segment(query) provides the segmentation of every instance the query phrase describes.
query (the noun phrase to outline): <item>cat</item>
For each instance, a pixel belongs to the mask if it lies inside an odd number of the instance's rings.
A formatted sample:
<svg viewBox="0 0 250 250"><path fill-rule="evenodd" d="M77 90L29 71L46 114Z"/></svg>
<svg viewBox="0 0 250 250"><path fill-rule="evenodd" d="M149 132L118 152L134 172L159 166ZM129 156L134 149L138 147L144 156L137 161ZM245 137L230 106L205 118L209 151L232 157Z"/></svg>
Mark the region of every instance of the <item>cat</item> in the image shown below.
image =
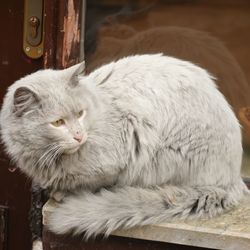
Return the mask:
<svg viewBox="0 0 250 250"><path fill-rule="evenodd" d="M2 139L6 147L6 151L24 173L41 186L66 195L49 217L48 222L49 229L58 234L72 232L76 234L85 233L86 238L103 233L108 236L113 230L167 221L173 218L206 217L216 216L236 206L248 191L240 176L242 149L240 125L231 108L217 88L213 77L205 70L189 62L160 54L130 56L105 65L87 75L81 74L84 68L84 62L64 70L42 70L24 77L10 86L4 100L0 118Z"/></svg>

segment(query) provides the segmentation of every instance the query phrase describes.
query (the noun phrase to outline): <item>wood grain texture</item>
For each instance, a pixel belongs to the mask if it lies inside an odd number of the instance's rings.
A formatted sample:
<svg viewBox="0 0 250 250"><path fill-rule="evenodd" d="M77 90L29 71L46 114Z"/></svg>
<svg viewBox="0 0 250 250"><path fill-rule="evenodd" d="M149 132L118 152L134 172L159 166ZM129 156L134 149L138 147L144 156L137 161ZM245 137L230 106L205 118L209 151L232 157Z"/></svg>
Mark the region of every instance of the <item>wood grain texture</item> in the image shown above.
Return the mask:
<svg viewBox="0 0 250 250"><path fill-rule="evenodd" d="M50 1L46 0L44 8L45 12L45 43L44 64L44 68L52 68L61 69L66 68L75 64L79 62L80 54L80 40L82 12L82 0L52 0Z"/></svg>
<svg viewBox="0 0 250 250"><path fill-rule="evenodd" d="M64 0L59 2L59 14L58 27L57 50L56 54L57 62L57 68L66 68L75 64L79 62L80 52L80 34L81 30L80 29L81 20L82 0Z"/></svg>
<svg viewBox="0 0 250 250"><path fill-rule="evenodd" d="M24 6L24 1L9 0L7 1L0 1L0 27L1 31L0 46L0 101L2 104L3 97L6 93L6 89L14 82L24 76L42 68L42 58L36 59L36 60L28 58L23 51L22 45L23 41ZM28 215L30 206L30 189L31 183L13 164L4 152L3 144L1 144L0 151L0 205L8 206L8 250L29 250L31 247L31 233L29 227Z"/></svg>
<svg viewBox="0 0 250 250"><path fill-rule="evenodd" d="M51 233L44 229L43 236L43 250L134 250L132 249L139 250L208 250L210 249L190 246L181 245L162 242L143 240L123 237L111 236L108 239L98 238L94 240L90 240L86 242L80 237L58 236Z"/></svg>
<svg viewBox="0 0 250 250"><path fill-rule="evenodd" d="M129 230L118 230L112 233L113 236L125 237L126 239L120 242L121 248L112 248L112 237L105 242L99 240L88 243L84 242L83 237L57 236L49 232L45 228L44 233L45 250L50 250L50 244L59 248L52 248L55 249L66 250L81 249L104 249L105 245L107 249L127 249L125 247L128 242L133 242L133 239L145 240L145 248L147 244L146 240L150 242L162 242L187 246L205 248L209 249L238 250L250 250L250 197L247 197L238 207L220 216L211 219L187 220L186 221L174 220L168 223L133 228ZM43 207L43 212L44 224L46 224L50 214L57 205L58 204L51 200ZM98 248L99 244L104 248ZM158 250L163 248L154 248Z"/></svg>

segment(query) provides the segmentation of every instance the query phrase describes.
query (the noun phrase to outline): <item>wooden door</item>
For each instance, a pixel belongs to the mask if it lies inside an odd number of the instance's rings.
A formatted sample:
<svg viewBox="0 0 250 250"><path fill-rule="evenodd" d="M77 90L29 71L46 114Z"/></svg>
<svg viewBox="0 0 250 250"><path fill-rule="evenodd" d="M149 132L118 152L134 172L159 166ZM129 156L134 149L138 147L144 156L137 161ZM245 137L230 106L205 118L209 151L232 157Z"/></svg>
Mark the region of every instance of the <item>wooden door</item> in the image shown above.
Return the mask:
<svg viewBox="0 0 250 250"><path fill-rule="evenodd" d="M9 0L0 2L0 26L1 30L0 45L0 102L2 103L3 97L9 85L21 77L42 68L64 68L74 64L79 61L80 51L80 24L82 9L82 0L45 0L41 1L43 5L44 39L43 53L39 59L32 59L24 53L23 45L25 0ZM4 238L1 234L0 250L27 250L31 249L32 238L29 223L29 213L31 201L31 182L12 165L1 146L0 151L0 205L1 211L0 230L4 232ZM6 215L8 212L8 219Z"/></svg>
<svg viewBox="0 0 250 250"><path fill-rule="evenodd" d="M28 212L30 205L30 181L16 169L11 164L8 158L3 152L3 148L1 145L0 156L0 205L7 207L9 216L5 218L5 222L1 221L0 227L8 227L4 240L4 242L0 249L17 250L27 250L31 248L31 234L29 228ZM24 1L9 0L0 2L0 28L1 32L0 43L0 98L1 102L8 86L21 77L27 74L35 71L43 67L43 62L42 58L33 60L27 57L23 51L23 33Z"/></svg>

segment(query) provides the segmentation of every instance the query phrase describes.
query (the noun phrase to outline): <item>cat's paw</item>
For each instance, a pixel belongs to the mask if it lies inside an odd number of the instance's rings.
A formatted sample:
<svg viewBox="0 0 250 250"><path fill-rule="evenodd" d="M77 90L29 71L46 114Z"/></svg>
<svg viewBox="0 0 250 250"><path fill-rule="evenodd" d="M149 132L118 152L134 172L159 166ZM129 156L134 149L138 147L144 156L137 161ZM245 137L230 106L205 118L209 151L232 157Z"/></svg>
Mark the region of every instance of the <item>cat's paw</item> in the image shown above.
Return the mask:
<svg viewBox="0 0 250 250"><path fill-rule="evenodd" d="M33 241L32 248L32 250L43 250L43 247L42 242L39 238L38 240Z"/></svg>
<svg viewBox="0 0 250 250"><path fill-rule="evenodd" d="M57 202L62 202L63 200L66 195L66 193L59 191L55 191L50 193L50 197Z"/></svg>

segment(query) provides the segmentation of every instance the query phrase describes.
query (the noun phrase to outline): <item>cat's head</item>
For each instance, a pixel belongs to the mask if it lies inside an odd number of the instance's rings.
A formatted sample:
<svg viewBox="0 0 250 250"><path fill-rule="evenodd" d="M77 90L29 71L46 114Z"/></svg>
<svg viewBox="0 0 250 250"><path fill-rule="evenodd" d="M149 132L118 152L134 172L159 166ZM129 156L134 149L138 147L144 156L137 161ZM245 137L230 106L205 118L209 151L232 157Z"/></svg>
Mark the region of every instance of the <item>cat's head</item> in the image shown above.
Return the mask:
<svg viewBox="0 0 250 250"><path fill-rule="evenodd" d="M9 88L4 100L1 112L1 133L8 152L17 162L19 157L30 154L42 153L41 164L47 161L53 160L52 153L57 154L70 154L76 152L86 141L88 137L88 132L97 114L98 107L97 100L95 96L88 86L87 80L83 83L79 82L80 74L83 70L83 63L64 70L43 70L36 72L21 79L16 82Z"/></svg>

